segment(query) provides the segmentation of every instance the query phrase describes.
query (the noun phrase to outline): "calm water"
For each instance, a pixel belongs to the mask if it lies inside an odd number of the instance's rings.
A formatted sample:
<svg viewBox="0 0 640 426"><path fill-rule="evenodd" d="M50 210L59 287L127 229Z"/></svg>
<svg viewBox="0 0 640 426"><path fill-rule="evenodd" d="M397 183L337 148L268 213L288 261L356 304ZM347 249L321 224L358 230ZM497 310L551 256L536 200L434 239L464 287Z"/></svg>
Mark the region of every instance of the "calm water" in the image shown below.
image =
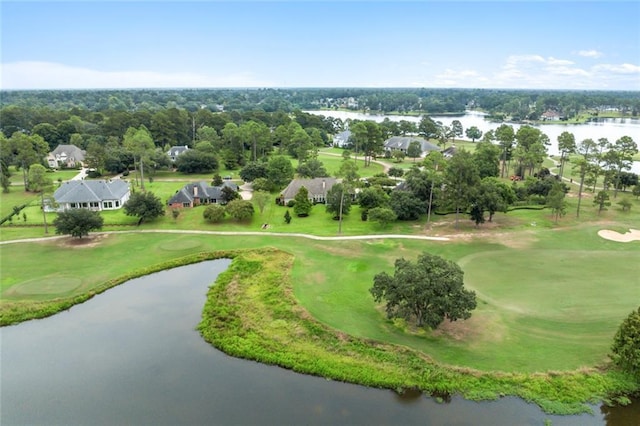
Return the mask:
<svg viewBox="0 0 640 426"><path fill-rule="evenodd" d="M226 259L182 267L133 280L55 316L0 329L2 357L0 367L0 422L3 426L18 425L285 425L373 425L541 425L547 418L554 425L637 425L640 418L639 403L630 407L609 409L603 414L599 407L594 407L595 414L566 417L545 415L536 407L516 398L507 398L494 402L475 403L455 397L448 403L439 403L420 395L398 396L391 391L367 388L298 374L283 369L228 357L203 341L195 328L198 323L207 288L230 263Z"/></svg>
<svg viewBox="0 0 640 426"><path fill-rule="evenodd" d="M625 118L623 119L601 119L596 122L591 122L584 124L546 124L537 127L549 137L551 144L548 148L549 154L558 155L557 139L560 134L565 131L573 133L577 142L590 138L596 141L601 138L607 138L612 143L623 136L631 136L636 143L640 145L640 119ZM485 134L488 130L496 130L502 123L497 123L485 120L485 114L478 112L470 111L462 116L430 116L433 120L442 122L443 125L451 125L452 120L460 120L464 130L470 127L475 126ZM348 120L346 119L370 120L381 122L386 118L392 121L405 120L418 123L422 117L391 115L378 115L341 111L305 111L305 112ZM635 162L632 171L640 174L640 162ZM516 132L520 125L507 123L513 126Z"/></svg>

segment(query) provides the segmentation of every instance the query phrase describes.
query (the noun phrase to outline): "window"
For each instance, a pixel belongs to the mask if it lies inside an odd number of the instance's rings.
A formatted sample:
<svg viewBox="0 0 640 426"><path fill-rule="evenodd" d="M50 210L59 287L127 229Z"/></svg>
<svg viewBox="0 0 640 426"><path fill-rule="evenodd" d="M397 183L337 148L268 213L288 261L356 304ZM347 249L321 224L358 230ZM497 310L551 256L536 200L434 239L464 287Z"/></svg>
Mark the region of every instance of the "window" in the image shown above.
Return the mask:
<svg viewBox="0 0 640 426"><path fill-rule="evenodd" d="M70 207L72 208L76 208L77 206L77 204L75 203L70 203Z"/></svg>
<svg viewBox="0 0 640 426"><path fill-rule="evenodd" d="M120 205L120 201L115 201L115 206L117 209Z"/></svg>
<svg viewBox="0 0 640 426"><path fill-rule="evenodd" d="M190 203L186 202L184 202L183 205L183 207L187 207L186 208L190 207Z"/></svg>
<svg viewBox="0 0 640 426"><path fill-rule="evenodd" d="M104 208L111 208L113 207L113 203L110 201L105 201L103 204Z"/></svg>
<svg viewBox="0 0 640 426"><path fill-rule="evenodd" d="M88 207L88 203L87 202L83 202L82 204L81 202L81 206L82 208L86 208Z"/></svg>
<svg viewBox="0 0 640 426"><path fill-rule="evenodd" d="M93 208L99 208L99 202L90 202L90 207Z"/></svg>

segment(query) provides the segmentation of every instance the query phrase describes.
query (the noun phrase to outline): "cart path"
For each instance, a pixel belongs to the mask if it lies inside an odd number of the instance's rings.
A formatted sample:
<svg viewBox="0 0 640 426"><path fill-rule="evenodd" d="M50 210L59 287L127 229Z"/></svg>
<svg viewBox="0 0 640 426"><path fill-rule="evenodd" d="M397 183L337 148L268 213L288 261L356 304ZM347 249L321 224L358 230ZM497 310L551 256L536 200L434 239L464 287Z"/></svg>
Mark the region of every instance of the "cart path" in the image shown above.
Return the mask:
<svg viewBox="0 0 640 426"><path fill-rule="evenodd" d="M187 234L206 235L233 236L263 236L304 238L321 241L369 240L382 239L408 239L419 240L442 241L449 241L450 239L446 237L438 237L414 235L389 234L371 235L335 236L318 236L309 234L297 233L280 233L264 231L249 231L245 232L227 231L182 230L134 230L130 231L114 231L94 232L90 234L93 236L97 235L120 234L143 233ZM57 236L33 238L21 239L5 241L1 241L0 245L45 241L69 238L73 238L67 235Z"/></svg>

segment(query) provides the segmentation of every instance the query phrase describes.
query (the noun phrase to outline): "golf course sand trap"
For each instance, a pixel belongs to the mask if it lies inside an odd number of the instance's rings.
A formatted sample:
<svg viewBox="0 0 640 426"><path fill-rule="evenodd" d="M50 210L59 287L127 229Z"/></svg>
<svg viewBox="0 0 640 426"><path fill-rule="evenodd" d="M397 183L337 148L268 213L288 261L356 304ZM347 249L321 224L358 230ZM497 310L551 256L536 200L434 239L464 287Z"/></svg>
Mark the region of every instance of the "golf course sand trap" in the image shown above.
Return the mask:
<svg viewBox="0 0 640 426"><path fill-rule="evenodd" d="M600 230L598 233L599 236L606 239L618 242L623 242L640 241L640 230L630 229L629 232L622 234L618 232L610 230Z"/></svg>

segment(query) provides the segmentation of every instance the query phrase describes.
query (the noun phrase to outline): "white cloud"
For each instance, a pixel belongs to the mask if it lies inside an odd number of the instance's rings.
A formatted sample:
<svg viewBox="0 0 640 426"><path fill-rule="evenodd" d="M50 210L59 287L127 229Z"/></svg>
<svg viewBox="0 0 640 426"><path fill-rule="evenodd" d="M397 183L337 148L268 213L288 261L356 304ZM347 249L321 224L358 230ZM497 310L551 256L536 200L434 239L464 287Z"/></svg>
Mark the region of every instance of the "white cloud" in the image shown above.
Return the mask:
<svg viewBox="0 0 640 426"><path fill-rule="evenodd" d="M104 88L108 89L117 88L175 88L198 87L263 87L274 86L271 82L257 80L252 74L247 72L225 75L211 75L189 72L165 73L150 71L101 71L46 62L17 62L0 65L1 89L83 89Z"/></svg>
<svg viewBox="0 0 640 426"><path fill-rule="evenodd" d="M599 72L605 72L617 74L636 74L640 75L640 66L626 63L622 64L600 64L593 67L594 71Z"/></svg>
<svg viewBox="0 0 640 426"><path fill-rule="evenodd" d="M578 55L584 57L592 58L596 58L596 59L602 56L604 54L603 53L596 50L581 50L575 53Z"/></svg>

